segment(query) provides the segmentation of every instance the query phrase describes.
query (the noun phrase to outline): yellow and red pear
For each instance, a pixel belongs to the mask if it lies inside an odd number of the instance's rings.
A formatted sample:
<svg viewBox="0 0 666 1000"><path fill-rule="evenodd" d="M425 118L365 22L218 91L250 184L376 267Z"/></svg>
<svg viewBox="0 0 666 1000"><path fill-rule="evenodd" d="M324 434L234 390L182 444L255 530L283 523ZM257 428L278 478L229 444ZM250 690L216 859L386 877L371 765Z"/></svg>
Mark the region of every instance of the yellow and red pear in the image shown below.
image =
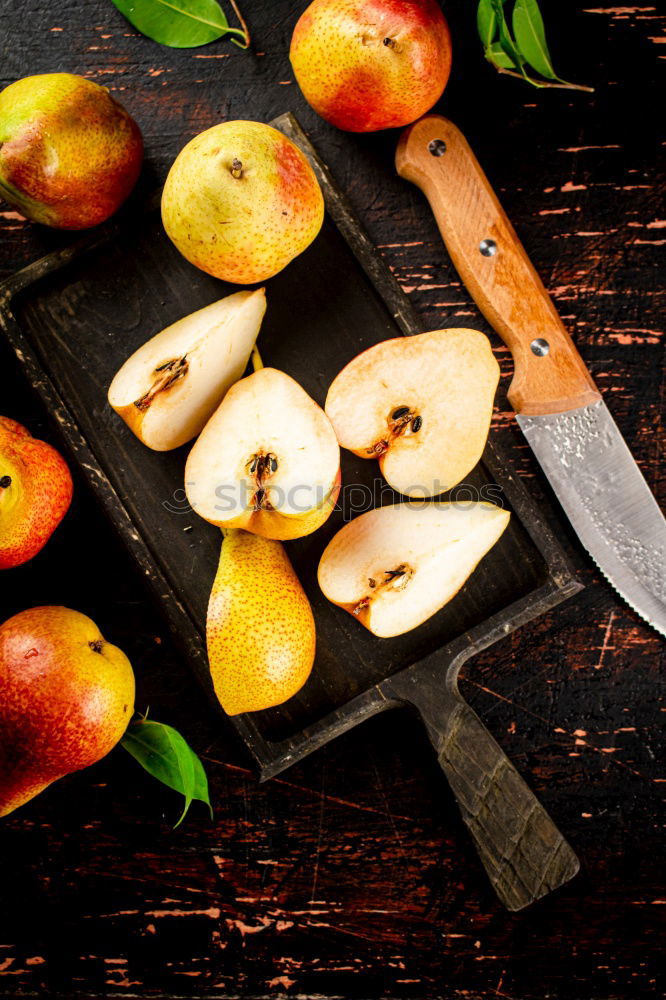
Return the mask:
<svg viewBox="0 0 666 1000"><path fill-rule="evenodd" d="M303 686L311 671L315 653L315 626L311 607L282 544L277 541L239 530L225 530L219 564L209 601L207 620L207 644L210 668L216 694L223 708L230 715L265 709L283 703Z"/></svg>
<svg viewBox="0 0 666 1000"><path fill-rule="evenodd" d="M62 607L38 607L18 613L0 625L0 816L6 815L33 798L57 779L94 763L106 755L122 737L133 713L135 685L133 671L128 659L118 648L106 642L94 622L84 614Z"/></svg>
<svg viewBox="0 0 666 1000"><path fill-rule="evenodd" d="M384 341L370 348L352 360L338 375L330 386L325 405L341 446L363 458L379 460L381 470L388 483L401 494L414 497L434 497L460 483L479 461L487 439L499 375L499 369L486 336L476 330L448 329Z"/></svg>
<svg viewBox="0 0 666 1000"><path fill-rule="evenodd" d="M199 134L183 148L169 171L162 197L162 220L168 236L187 260L209 274L233 283L250 284L265 281L280 271L295 257L305 250L319 233L324 215L323 197L312 167L300 149L277 129L263 123L250 121L230 121L215 126Z"/></svg>
<svg viewBox="0 0 666 1000"><path fill-rule="evenodd" d="M72 479L64 458L50 445L32 437L28 430L10 418L0 417L0 569L12 568L28 561L42 549L68 510L72 496Z"/></svg>
<svg viewBox="0 0 666 1000"><path fill-rule="evenodd" d="M453 598L508 525L510 514L500 507L484 502L453 503L411 501L368 511L349 522L334 536L322 555L318 571L319 584L325 596L351 614L375 635L386 638L400 635L422 624Z"/></svg>
<svg viewBox="0 0 666 1000"><path fill-rule="evenodd" d="M143 157L143 143L139 128L127 111L111 97L107 89L78 75L66 73L52 73L26 77L11 84L0 93L0 195L29 219L57 228L78 230L97 225L112 215L129 195L139 176Z"/></svg>
<svg viewBox="0 0 666 1000"><path fill-rule="evenodd" d="M229 391L194 444L186 463L185 486L189 503L201 517L222 528L240 528L271 539L288 540L309 534L322 525L334 509L340 486L340 455L335 433L326 414L295 380L281 371L266 366L237 382Z"/></svg>
<svg viewBox="0 0 666 1000"><path fill-rule="evenodd" d="M324 119L343 130L365 132L397 127L411 123L429 110L441 96L449 77L451 62L451 40L447 23L436 0L314 0L297 21L291 43L290 58L297 81L307 101Z"/></svg>

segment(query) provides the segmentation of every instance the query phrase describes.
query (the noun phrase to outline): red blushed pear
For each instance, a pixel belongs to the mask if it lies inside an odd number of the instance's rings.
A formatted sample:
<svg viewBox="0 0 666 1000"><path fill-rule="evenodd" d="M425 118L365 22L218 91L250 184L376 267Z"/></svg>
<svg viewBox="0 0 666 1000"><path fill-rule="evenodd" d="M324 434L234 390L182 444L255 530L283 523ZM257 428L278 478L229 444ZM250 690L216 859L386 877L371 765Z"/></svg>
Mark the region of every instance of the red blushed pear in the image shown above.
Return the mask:
<svg viewBox="0 0 666 1000"><path fill-rule="evenodd" d="M12 568L28 561L42 549L66 513L72 498L72 479L65 461L53 447L32 437L24 427L9 418L0 417L0 569Z"/></svg>
<svg viewBox="0 0 666 1000"><path fill-rule="evenodd" d="M307 101L326 120L341 129L354 132L365 132L404 126L427 112L439 99L448 81L451 63L451 40L447 23L436 0L314 0L296 24L290 48L290 58L297 81Z"/></svg>
<svg viewBox="0 0 666 1000"><path fill-rule="evenodd" d="M95 226L110 217L129 195L139 176L143 155L143 143L139 128L127 111L111 97L107 89L79 76L65 72L26 77L11 84L0 95L0 197L16 207L27 218L56 228L78 230Z"/></svg>
<svg viewBox="0 0 666 1000"><path fill-rule="evenodd" d="M0 816L6 815L30 800L59 778L94 763L106 755L121 740L133 713L135 688L133 671L128 659L118 648L106 642L94 622L81 613L62 607L38 607L18 613L0 626Z"/></svg>
<svg viewBox="0 0 666 1000"><path fill-rule="evenodd" d="M292 259L305 250L319 233L324 215L323 197L313 170L304 154L291 140L270 125L249 121L230 121L213 127L198 135L183 148L169 171L162 197L162 220L168 236L187 260L207 273L226 281L242 284L263 282L283 269Z"/></svg>

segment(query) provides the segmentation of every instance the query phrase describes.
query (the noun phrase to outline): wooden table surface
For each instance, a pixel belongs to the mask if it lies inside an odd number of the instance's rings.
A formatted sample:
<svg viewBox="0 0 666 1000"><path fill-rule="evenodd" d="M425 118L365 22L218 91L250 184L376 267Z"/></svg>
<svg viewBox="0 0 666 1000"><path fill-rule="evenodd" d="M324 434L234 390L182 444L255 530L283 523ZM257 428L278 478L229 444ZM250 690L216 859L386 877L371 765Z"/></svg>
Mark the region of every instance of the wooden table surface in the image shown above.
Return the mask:
<svg viewBox="0 0 666 1000"><path fill-rule="evenodd" d="M409 717L389 713L364 725L261 787L228 728L210 709L182 662L123 549L79 478L72 510L46 550L29 565L1 576L1 618L31 605L58 602L88 613L131 658L138 677L138 706L180 728L207 763L215 807L214 823L198 807L175 833L176 797L147 778L123 751L61 782L0 824L0 996L216 997L565 998L588 1000L661 995L656 970L666 914L659 762L661 639L621 602L570 538L586 591L467 664L463 690L581 856L581 874L566 887L527 911L509 916L494 898L421 728ZM666 52L666 23L651 0L615 7L550 0L542 3L561 73L596 86L595 94L534 90L487 67L475 36L473 0L449 0L447 8L456 46L452 79L439 108L462 127L489 175L659 500L666 501L662 454L664 332L659 263L666 240L663 175L658 172L663 95L657 87ZM292 26L305 1L259 0L244 3L255 44L248 54L223 41L199 50L168 50L136 34L108 0L2 2L0 84L34 73L69 69L105 85L136 117L146 138L145 192L161 182L175 154L191 136L222 119L267 119L292 109L306 127L423 318L424 328L483 323L452 269L420 193L394 176L395 132L358 137L333 130L306 107L286 58ZM70 239L27 223L2 204L0 270L7 274ZM57 434L1 343L2 411L57 444ZM504 378L492 431L511 450L529 487L539 492L544 484L505 403ZM508 353L496 344L504 375L511 369Z"/></svg>

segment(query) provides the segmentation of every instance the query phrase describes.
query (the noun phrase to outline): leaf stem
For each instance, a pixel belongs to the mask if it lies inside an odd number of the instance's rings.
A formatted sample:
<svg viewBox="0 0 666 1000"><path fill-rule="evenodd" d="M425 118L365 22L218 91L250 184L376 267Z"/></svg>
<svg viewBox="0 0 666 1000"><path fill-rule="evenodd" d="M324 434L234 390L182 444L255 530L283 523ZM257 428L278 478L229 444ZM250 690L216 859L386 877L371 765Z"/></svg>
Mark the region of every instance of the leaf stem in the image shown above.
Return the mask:
<svg viewBox="0 0 666 1000"><path fill-rule="evenodd" d="M498 73L511 76L521 80L526 80L537 88L549 88L575 90L593 93L595 88L584 85L578 85L564 81L558 82L554 82L542 80L537 80L523 73L500 67L493 63Z"/></svg>
<svg viewBox="0 0 666 1000"><path fill-rule="evenodd" d="M231 39L232 43L243 49L247 49L250 47L251 41L249 30L245 21L235 0L228 0L233 9L238 21L241 26L243 36L245 44L242 44L234 38ZM235 33L239 33L236 29L230 29Z"/></svg>

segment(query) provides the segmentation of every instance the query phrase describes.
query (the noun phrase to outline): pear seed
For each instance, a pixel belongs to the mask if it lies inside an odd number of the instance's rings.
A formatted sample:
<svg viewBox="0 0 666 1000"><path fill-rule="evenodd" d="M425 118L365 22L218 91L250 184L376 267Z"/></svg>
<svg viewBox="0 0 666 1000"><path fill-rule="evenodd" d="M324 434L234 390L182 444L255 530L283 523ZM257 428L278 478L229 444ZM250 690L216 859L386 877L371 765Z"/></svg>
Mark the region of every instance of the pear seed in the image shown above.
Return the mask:
<svg viewBox="0 0 666 1000"><path fill-rule="evenodd" d="M3 488L8 488L11 484L12 480L9 475L4 475L0 480L0 488L5 489Z"/></svg>
<svg viewBox="0 0 666 1000"><path fill-rule="evenodd" d="M423 421L421 416L418 416L413 419L411 426L412 433L417 433L420 429L422 425Z"/></svg>
<svg viewBox="0 0 666 1000"><path fill-rule="evenodd" d="M398 420L406 416L409 412L409 406L401 406L394 410L391 416L391 420Z"/></svg>

